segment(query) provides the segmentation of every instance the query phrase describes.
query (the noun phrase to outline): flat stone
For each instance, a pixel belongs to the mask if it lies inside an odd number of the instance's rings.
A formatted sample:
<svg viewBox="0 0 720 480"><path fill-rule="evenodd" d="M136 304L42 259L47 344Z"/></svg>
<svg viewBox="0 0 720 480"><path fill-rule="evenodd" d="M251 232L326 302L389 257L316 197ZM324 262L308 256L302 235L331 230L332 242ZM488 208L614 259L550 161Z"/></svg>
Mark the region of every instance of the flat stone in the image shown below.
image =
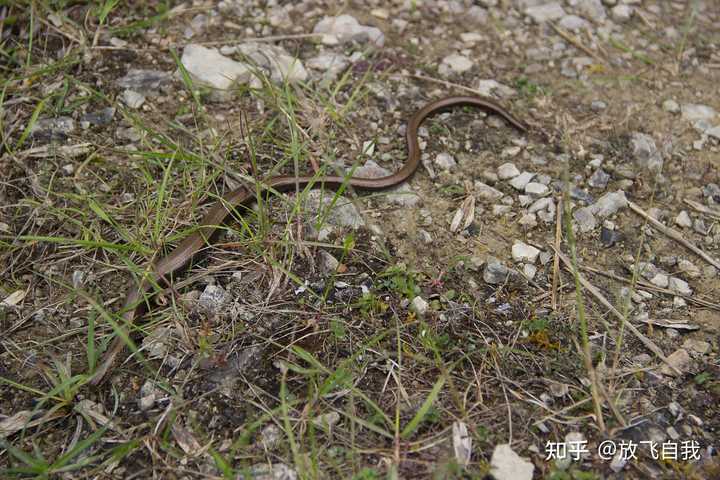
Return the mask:
<svg viewBox="0 0 720 480"><path fill-rule="evenodd" d="M350 61L348 57L344 55L332 52L326 52L306 60L306 64L309 68L325 72L326 78L333 79L337 78L349 65Z"/></svg>
<svg viewBox="0 0 720 480"><path fill-rule="evenodd" d="M547 186L541 183L535 182L529 182L525 187L525 193L526 193L534 197L539 197L547 195L550 192Z"/></svg>
<svg viewBox="0 0 720 480"><path fill-rule="evenodd" d="M172 80L172 76L169 72L165 72L156 70L142 69L131 69L122 77L115 82L120 88L132 90L146 95L152 93L156 94L162 87L168 85Z"/></svg>
<svg viewBox="0 0 720 480"><path fill-rule="evenodd" d="M624 23L628 22L631 18L634 12L633 7L626 5L617 5L611 9L611 13L610 15L613 20L618 23Z"/></svg>
<svg viewBox="0 0 720 480"><path fill-rule="evenodd" d="M504 264L494 257L488 257L483 273L483 280L489 284L501 284L506 282L511 274L511 271Z"/></svg>
<svg viewBox="0 0 720 480"><path fill-rule="evenodd" d="M270 81L281 86L284 82L294 83L306 81L309 75L302 62L280 47L265 43L249 42L237 45L231 49L231 53L238 53L249 60L255 67L261 69Z"/></svg>
<svg viewBox="0 0 720 480"><path fill-rule="evenodd" d="M610 192L604 195L600 198L594 204L589 207L594 215L603 218L613 215L622 208L627 207L628 202L624 192L620 190L614 192Z"/></svg>
<svg viewBox="0 0 720 480"><path fill-rule="evenodd" d="M528 184L536 174L526 171L511 179L509 183L514 188L519 191L524 191L527 184Z"/></svg>
<svg viewBox="0 0 720 480"><path fill-rule="evenodd" d="M667 112L675 114L680 112L680 106L675 100L669 99L665 99L667 100L663 101L662 106L663 110L667 111Z"/></svg>
<svg viewBox="0 0 720 480"><path fill-rule="evenodd" d="M500 83L493 79L479 79L476 85L476 89L481 95L503 99L510 98L516 95L516 91L510 87Z"/></svg>
<svg viewBox="0 0 720 480"><path fill-rule="evenodd" d="M194 80L202 85L221 90L227 90L237 83L248 83L252 77L251 69L246 65L224 56L214 49L195 44L190 44L185 47L181 60L182 64Z"/></svg>
<svg viewBox="0 0 720 480"><path fill-rule="evenodd" d="M415 313L419 317L423 317L426 313L428 309L429 305L427 301L425 301L421 296L415 296L411 302L410 307L411 311Z"/></svg>
<svg viewBox="0 0 720 480"><path fill-rule="evenodd" d="M469 58L463 55L455 53L443 58L438 70L441 75L447 75L453 73L457 74L466 72L472 68L474 64Z"/></svg>
<svg viewBox="0 0 720 480"><path fill-rule="evenodd" d="M695 352L701 354L706 354L710 352L711 346L709 342L701 340L686 339L682 346L686 350Z"/></svg>
<svg viewBox="0 0 720 480"><path fill-rule="evenodd" d="M493 201L498 200L504 196L502 192L484 183L476 181L474 184L474 189L477 196L482 199Z"/></svg>
<svg viewBox="0 0 720 480"><path fill-rule="evenodd" d="M528 460L520 456L514 452L509 444L500 444L495 447L490 462L491 469L490 470L491 475L497 480L532 480L534 471L534 464Z"/></svg>
<svg viewBox="0 0 720 480"><path fill-rule="evenodd" d="M692 290L687 282L674 276L670 276L668 280L667 288L679 294L688 296L693 294Z"/></svg>
<svg viewBox="0 0 720 480"><path fill-rule="evenodd" d="M576 31L585 28L589 25L587 21L582 18L575 15L567 15L563 17L559 22L559 26L567 30Z"/></svg>
<svg viewBox="0 0 720 480"><path fill-rule="evenodd" d="M599 167L588 180L588 185L593 188L605 189L611 177L611 176L601 169Z"/></svg>
<svg viewBox="0 0 720 480"><path fill-rule="evenodd" d="M438 167L444 170L450 170L454 169L457 165L455 158L449 153L444 152L440 153L435 157L434 162Z"/></svg>
<svg viewBox="0 0 720 480"><path fill-rule="evenodd" d="M512 247L512 256L514 261L518 262L535 263L540 253L540 250L534 247L523 242L517 241Z"/></svg>
<svg viewBox="0 0 720 480"><path fill-rule="evenodd" d="M365 225L365 221L356 208L353 203L343 196L336 197L335 192L323 191L316 189L307 193L305 208L316 218L321 215L323 220L332 225L356 229ZM331 205L333 206L332 210L328 211Z"/></svg>
<svg viewBox="0 0 720 480"><path fill-rule="evenodd" d="M381 48L384 44L385 36L380 29L373 27L361 25L356 18L350 15L344 14L334 17L325 17L318 22L313 29L313 33L319 34L323 34L322 43L332 45L352 42L369 43Z"/></svg>
<svg viewBox="0 0 720 480"><path fill-rule="evenodd" d="M675 224L683 228L690 228L693 224L692 220L687 211L683 210L677 216L674 220Z"/></svg>
<svg viewBox="0 0 720 480"><path fill-rule="evenodd" d="M503 180L507 180L515 177L521 174L520 172L514 163L507 162L499 166L497 170L498 179Z"/></svg>
<svg viewBox="0 0 720 480"><path fill-rule="evenodd" d="M663 165L663 158L657 147L653 138L645 133L635 132L631 136L631 144L633 151L634 160L637 165L642 168L654 172L661 172Z"/></svg>
<svg viewBox="0 0 720 480"><path fill-rule="evenodd" d="M31 138L49 140L61 140L65 139L76 130L76 125L74 120L70 117L64 116L59 116L61 117L38 119L30 130Z"/></svg>
<svg viewBox="0 0 720 480"><path fill-rule="evenodd" d="M682 373L686 372L690 366L691 358L686 349L680 348L667 357L668 363L677 369ZM661 370L662 374L670 376L677 376L678 374L674 371L668 365L663 363Z"/></svg>
<svg viewBox="0 0 720 480"><path fill-rule="evenodd" d="M400 206L411 207L417 206L422 203L422 199L417 193L413 191L408 182L404 182L399 185L385 190L383 195L390 202ZM374 160L368 160L365 164L354 171L354 176L361 178L379 178L389 176L392 172L379 165Z"/></svg>
<svg viewBox="0 0 720 480"><path fill-rule="evenodd" d="M142 94L132 90L126 90L122 92L121 97L122 102L130 108L135 109L139 108L145 103L146 97Z"/></svg>
<svg viewBox="0 0 720 480"><path fill-rule="evenodd" d="M199 306L211 313L217 314L230 300L230 296L222 287L215 285L207 285L205 289L200 296L198 302Z"/></svg>
<svg viewBox="0 0 720 480"><path fill-rule="evenodd" d="M545 22L559 19L566 15L566 13L559 2L554 2L533 6L526 8L525 13L528 16L537 23L543 23Z"/></svg>
<svg viewBox="0 0 720 480"><path fill-rule="evenodd" d="M686 104L681 107L682 118L692 122L700 120L705 120L709 121L714 119L716 117L717 113L712 107L700 104Z"/></svg>
<svg viewBox="0 0 720 480"><path fill-rule="evenodd" d="M575 221L576 221L581 232L584 233L591 231L597 227L597 221L591 207L581 207L583 208L576 209L573 213L573 217Z"/></svg>

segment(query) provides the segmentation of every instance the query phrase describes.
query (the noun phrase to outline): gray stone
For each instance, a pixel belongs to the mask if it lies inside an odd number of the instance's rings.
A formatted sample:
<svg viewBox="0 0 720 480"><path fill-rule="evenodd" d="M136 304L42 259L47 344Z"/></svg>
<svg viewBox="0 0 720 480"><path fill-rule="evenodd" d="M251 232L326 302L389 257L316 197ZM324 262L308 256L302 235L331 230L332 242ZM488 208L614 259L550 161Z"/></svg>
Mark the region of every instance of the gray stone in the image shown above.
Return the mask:
<svg viewBox="0 0 720 480"><path fill-rule="evenodd" d="M145 103L146 97L142 94L132 90L126 90L122 92L121 97L122 102L130 108L135 109L139 108Z"/></svg>
<svg viewBox="0 0 720 480"><path fill-rule="evenodd" d="M687 296L692 295L693 292L688 283L683 280L676 277L669 277L667 288L679 294Z"/></svg>
<svg viewBox="0 0 720 480"><path fill-rule="evenodd" d="M579 12L586 17L597 23L605 23L607 16L604 6L602 4L601 0L575 0L574 3ZM568 3L573 3L573 1Z"/></svg>
<svg viewBox="0 0 720 480"><path fill-rule="evenodd" d="M416 295L411 302L410 307L411 311L415 313L419 317L423 317L426 313L428 309L429 305L422 297Z"/></svg>
<svg viewBox="0 0 720 480"><path fill-rule="evenodd" d="M325 17L318 22L313 29L313 33L322 34L322 43L330 45L352 42L369 43L381 48L384 44L385 37L382 31L375 27L363 26L353 17L346 14L333 17Z"/></svg>
<svg viewBox="0 0 720 480"><path fill-rule="evenodd" d="M365 221L356 208L346 197L340 196L336 197L335 192L329 192L316 189L307 193L305 208L315 217L319 216L326 222L332 225L356 229L365 225ZM332 209L328 210L332 204Z"/></svg>
<svg viewBox="0 0 720 480"><path fill-rule="evenodd" d="M676 114L676 113L680 112L680 107L678 103L674 100L670 99L666 99L662 104L662 109L670 113Z"/></svg>
<svg viewBox="0 0 720 480"><path fill-rule="evenodd" d="M330 274L335 273L339 265L339 261L331 254L324 250L320 250L319 254L318 263L320 269L323 273Z"/></svg>
<svg viewBox="0 0 720 480"><path fill-rule="evenodd" d="M525 13L528 16L537 23L543 23L549 21L556 20L563 17L566 14L559 2L554 2L541 5L533 6L526 8Z"/></svg>
<svg viewBox="0 0 720 480"><path fill-rule="evenodd" d="M212 314L217 314L231 299L230 295L221 287L216 285L207 285L200 297L198 301L199 306Z"/></svg>
<svg viewBox="0 0 720 480"><path fill-rule="evenodd" d="M167 72L143 69L130 69L126 75L115 81L120 88L132 90L144 94L157 94L159 89L169 84L172 80L172 75Z"/></svg>
<svg viewBox="0 0 720 480"><path fill-rule="evenodd" d="M268 465L266 462L250 466L249 477L242 473L237 476L236 480L297 480L298 476L296 472L293 469L282 463L275 463Z"/></svg>
<svg viewBox="0 0 720 480"><path fill-rule="evenodd" d="M514 163L508 163L503 164L498 167L497 171L498 179L503 180L507 180L517 176L521 173L517 168Z"/></svg>
<svg viewBox="0 0 720 480"><path fill-rule="evenodd" d="M455 53L450 55L449 55L442 60L438 70L441 75L446 75L454 73L463 73L471 69L474 65L472 61L466 56Z"/></svg>
<svg viewBox="0 0 720 480"><path fill-rule="evenodd" d="M74 120L70 117L64 116L59 116L61 117L40 119L36 121L30 131L30 138L46 140L61 140L65 139L76 130L76 125Z"/></svg>
<svg viewBox="0 0 720 480"><path fill-rule="evenodd" d="M683 210L677 216L674 220L675 224L683 228L689 228L693 225L692 220L687 211Z"/></svg>
<svg viewBox="0 0 720 480"><path fill-rule="evenodd" d="M585 207L577 209L573 212L573 217L575 221L576 221L581 232L584 233L591 231L597 227L597 221L593 213L591 207Z"/></svg>
<svg viewBox="0 0 720 480"><path fill-rule="evenodd" d="M334 79L338 77L348 66L350 62L349 58L344 55L332 52L326 52L309 59L306 63L309 68L325 72L325 78Z"/></svg>
<svg viewBox="0 0 720 480"><path fill-rule="evenodd" d="M475 193L479 198L492 201L498 200L504 196L502 192L484 183L476 181L474 184Z"/></svg>
<svg viewBox="0 0 720 480"><path fill-rule="evenodd" d="M489 284L501 284L506 282L511 274L511 270L507 268L504 264L494 257L489 257L486 261L483 273L483 280Z"/></svg>
<svg viewBox="0 0 720 480"><path fill-rule="evenodd" d="M686 104L681 107L682 118L691 122L702 120L711 121L716 117L717 113L712 107L700 104Z"/></svg>
<svg viewBox="0 0 720 480"><path fill-rule="evenodd" d="M575 31L579 30L588 26L588 22L582 18L575 15L566 15L560 20L559 25L563 28L567 30Z"/></svg>
<svg viewBox="0 0 720 480"><path fill-rule="evenodd" d="M514 452L509 444L500 444L495 447L490 462L491 469L490 470L491 475L497 480L532 480L534 469L533 463Z"/></svg>
<svg viewBox="0 0 720 480"><path fill-rule="evenodd" d="M248 43L240 44L227 50L226 54L237 53L248 59L256 67L262 70L267 77L275 84L282 84L286 81L290 83L294 83L306 81L308 77L308 73L301 61L291 55L283 48L265 43L249 42Z"/></svg>
<svg viewBox="0 0 720 480"><path fill-rule="evenodd" d="M605 189L611 177L610 175L603 170L599 168L593 174L588 181L588 185L594 188Z"/></svg>
<svg viewBox="0 0 720 480"><path fill-rule="evenodd" d="M525 187L531 181L535 174L526 171L511 179L509 183L514 188L519 191L524 191Z"/></svg>
<svg viewBox="0 0 720 480"><path fill-rule="evenodd" d="M391 202L397 205L408 207L413 207L421 204L421 197L413 191L407 181L401 184L384 191L385 197ZM382 167L372 160L368 160L363 166L356 169L353 175L360 178L379 178L388 176L393 173Z"/></svg>
<svg viewBox="0 0 720 480"><path fill-rule="evenodd" d="M477 82L476 89L481 95L500 98L503 99L512 97L516 95L516 93L514 89L498 82L493 79L482 79Z"/></svg>
<svg viewBox="0 0 720 480"><path fill-rule="evenodd" d="M605 110L607 107L607 103L601 100L596 100L592 101L590 106L591 110L598 112L599 111Z"/></svg>
<svg viewBox="0 0 720 480"><path fill-rule="evenodd" d="M683 274L689 278L698 278L701 276L701 272L699 268L694 264L688 260L684 259L678 263L678 267Z"/></svg>
<svg viewBox="0 0 720 480"><path fill-rule="evenodd" d="M600 198L594 204L589 207L593 214L601 218L605 218L614 214L622 208L627 207L628 202L624 192L620 190L614 192L610 192L604 195Z"/></svg>
<svg viewBox="0 0 720 480"><path fill-rule="evenodd" d="M109 124L113 119L116 109L111 107L109 107L98 111L93 112L89 112L81 117L81 121L90 125L103 126Z"/></svg>
<svg viewBox="0 0 720 480"><path fill-rule="evenodd" d="M537 215L534 213L529 213L524 215L518 220L518 224L519 224L528 228L533 228L538 225L537 224Z"/></svg>
<svg viewBox="0 0 720 480"><path fill-rule="evenodd" d="M615 22L622 23L628 22L631 18L635 10L631 6L625 5L617 5L611 9L611 17Z"/></svg>
<svg viewBox="0 0 720 480"><path fill-rule="evenodd" d="M667 357L668 363L674 367L682 373L685 373L690 365L691 359L689 354L686 349L680 348ZM661 368L661 373L670 376L677 376L678 374L667 365L663 364Z"/></svg>
<svg viewBox="0 0 720 480"><path fill-rule="evenodd" d="M525 192L533 197L541 197L546 195L550 192L547 186L541 183L537 182L529 182L525 187Z"/></svg>
<svg viewBox="0 0 720 480"><path fill-rule="evenodd" d="M246 65L221 55L217 50L194 44L189 44L184 49L181 62L194 81L202 85L221 90L227 90L237 83L248 83L252 77L251 69Z"/></svg>
<svg viewBox="0 0 720 480"><path fill-rule="evenodd" d="M440 168L444 170L450 170L454 169L457 165L457 163L452 155L448 153L444 152L438 154L435 158L434 163Z"/></svg>
<svg viewBox="0 0 720 480"><path fill-rule="evenodd" d="M633 154L636 164L641 168L657 173L661 171L663 166L663 158L655 143L654 139L650 136L644 133L634 132L631 137L631 145L633 150Z"/></svg>

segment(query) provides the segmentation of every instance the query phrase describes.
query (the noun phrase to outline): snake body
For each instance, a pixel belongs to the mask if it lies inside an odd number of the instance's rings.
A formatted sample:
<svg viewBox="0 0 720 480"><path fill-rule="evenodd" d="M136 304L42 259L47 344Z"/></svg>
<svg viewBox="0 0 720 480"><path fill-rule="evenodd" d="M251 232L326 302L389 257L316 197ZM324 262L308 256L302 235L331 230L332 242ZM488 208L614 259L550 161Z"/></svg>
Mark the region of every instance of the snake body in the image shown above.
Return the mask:
<svg viewBox="0 0 720 480"><path fill-rule="evenodd" d="M332 176L319 177L315 176L275 176L264 182L261 188L265 191L287 192L292 189L310 186L336 189L343 185L350 185L358 189L370 191L386 189L398 185L411 177L419 167L421 154L418 139L418 131L421 124L428 116L454 107L465 106L472 106L500 116L521 132L527 132L527 127L501 106L490 100L469 96L451 96L434 101L423 107L410 117L406 128L407 160L399 170L388 176L376 178L367 178ZM219 226L226 222L235 208L248 203L256 198L256 189L242 186L225 195L211 207L202 219L197 230L178 244L170 253L158 261L150 273L136 286L130 288L126 296L122 316L127 329L146 311L148 298L153 295L155 285L164 283L172 275L180 271L188 265L196 254L205 246L218 230ZM117 357L124 350L125 341L119 335L107 351L90 381L94 385L101 383Z"/></svg>

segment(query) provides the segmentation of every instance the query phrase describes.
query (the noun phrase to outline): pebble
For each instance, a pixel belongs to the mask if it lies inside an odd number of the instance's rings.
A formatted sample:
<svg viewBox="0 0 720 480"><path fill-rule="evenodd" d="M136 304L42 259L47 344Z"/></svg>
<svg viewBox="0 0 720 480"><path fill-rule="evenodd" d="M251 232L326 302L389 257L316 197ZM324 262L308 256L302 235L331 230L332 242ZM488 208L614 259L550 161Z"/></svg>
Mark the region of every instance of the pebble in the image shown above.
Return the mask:
<svg viewBox="0 0 720 480"><path fill-rule="evenodd" d="M534 213L545 210L555 212L555 205L553 200L549 197L545 197L537 200L528 208L528 213Z"/></svg>
<svg viewBox="0 0 720 480"><path fill-rule="evenodd" d="M227 55L238 53L252 62L256 68L262 69L266 76L274 83L281 86L285 81L292 83L302 82L306 81L309 75L302 62L287 52L283 48L265 43L248 42L231 47L220 52Z"/></svg>
<svg viewBox="0 0 720 480"><path fill-rule="evenodd" d="M385 198L390 202L400 206L411 207L417 206L423 201L417 193L413 191L408 182L404 182L399 185L386 190ZM354 175L361 178L379 178L388 176L393 173L382 167L372 160L368 160L363 166L356 169Z"/></svg>
<svg viewBox="0 0 720 480"><path fill-rule="evenodd" d="M144 95L133 90L124 90L121 94L121 101L127 106L132 109L137 109L141 107L145 102L146 98Z"/></svg>
<svg viewBox="0 0 720 480"><path fill-rule="evenodd" d="M634 13L634 9L630 6L626 5L617 5L611 9L611 17L615 22L620 23L624 23L629 21Z"/></svg>
<svg viewBox="0 0 720 480"><path fill-rule="evenodd" d="M540 253L540 250L532 246L519 241L516 241L512 248L512 256L514 261L518 262L535 263Z"/></svg>
<svg viewBox="0 0 720 480"><path fill-rule="evenodd" d="M633 151L635 162L639 167L655 172L661 172L663 165L663 159L662 155L658 149L653 138L645 133L635 132L631 136L631 144Z"/></svg>
<svg viewBox="0 0 720 480"><path fill-rule="evenodd" d="M495 447L490 462L490 472L495 480L532 480L534 471L534 464L525 458L521 457L513 450L509 444L500 444Z"/></svg>
<svg viewBox="0 0 720 480"><path fill-rule="evenodd" d="M566 15L566 14L559 2L553 2L540 5L531 6L525 9L525 14L537 23L543 23L545 22L559 19Z"/></svg>
<svg viewBox="0 0 720 480"><path fill-rule="evenodd" d="M691 122L701 120L705 120L709 121L714 119L716 115L716 111L711 107L705 105L697 104L686 104L681 107L682 118Z"/></svg>
<svg viewBox="0 0 720 480"><path fill-rule="evenodd" d="M706 354L710 352L711 346L709 342L701 340L686 339L682 346L685 350L693 351L700 354Z"/></svg>
<svg viewBox="0 0 720 480"><path fill-rule="evenodd" d="M353 203L343 196L339 196L336 200L333 193L324 192L316 189L307 193L305 209L309 212L316 218L321 215L325 222L335 226L346 227L356 229L365 225L365 221L362 216ZM334 205L329 212L327 210L333 203Z"/></svg>
<svg viewBox="0 0 720 480"><path fill-rule="evenodd" d="M132 90L144 94L157 94L160 89L171 82L172 78L171 73L156 70L144 69L131 69L122 77L115 82L120 88Z"/></svg>
<svg viewBox="0 0 720 480"><path fill-rule="evenodd" d="M600 240L603 245L608 248L614 245L622 239L622 234L614 230L609 229L603 226L601 230Z"/></svg>
<svg viewBox="0 0 720 480"><path fill-rule="evenodd" d="M575 31L579 30L588 26L588 22L582 18L575 15L567 15L561 18L559 22L559 26L567 30Z"/></svg>
<svg viewBox="0 0 720 480"><path fill-rule="evenodd" d="M198 300L199 306L212 314L216 314L231 300L231 296L221 287L216 285L207 285Z"/></svg>
<svg viewBox="0 0 720 480"><path fill-rule="evenodd" d="M215 49L195 44L189 44L184 48L181 60L184 67L194 80L202 85L221 90L228 90L236 83L248 83L252 76L251 69L246 65L224 56Z"/></svg>
<svg viewBox="0 0 720 480"><path fill-rule="evenodd" d="M517 92L512 88L500 83L493 79L480 79L476 85L476 89L481 95L495 97L503 99L513 97Z"/></svg>
<svg viewBox="0 0 720 480"><path fill-rule="evenodd" d="M332 80L336 78L347 68L350 63L349 57L341 54L330 52L325 52L318 55L307 60L306 64L309 68L325 72L325 78Z"/></svg>
<svg viewBox="0 0 720 480"><path fill-rule="evenodd" d="M549 190L547 186L541 183L537 182L529 182L525 187L525 192L530 195L534 197L540 197L548 194Z"/></svg>
<svg viewBox="0 0 720 480"><path fill-rule="evenodd" d="M325 17L318 22L313 29L313 33L323 34L321 42L327 45L341 44L351 42L368 43L381 48L384 44L385 36L380 29L373 27L361 25L356 18L350 15L344 14L334 17Z"/></svg>
<svg viewBox="0 0 720 480"><path fill-rule="evenodd" d="M87 113L81 117L81 121L90 125L101 126L107 125L112 122L115 112L115 108L109 107L101 110Z"/></svg>
<svg viewBox="0 0 720 480"><path fill-rule="evenodd" d="M683 280L676 277L669 277L668 282L667 288L679 294L687 296L692 295L693 292L688 283Z"/></svg>
<svg viewBox="0 0 720 480"><path fill-rule="evenodd" d="M492 210L494 216L500 216L510 212L513 208L509 205L499 205L495 204L497 205L493 205Z"/></svg>
<svg viewBox="0 0 720 480"><path fill-rule="evenodd" d="M693 225L692 220L687 211L684 210L679 213L675 219L675 224L683 228L689 228Z"/></svg>
<svg viewBox="0 0 720 480"><path fill-rule="evenodd" d="M579 230L584 233L594 230L597 225L597 221L592 211L591 207L581 207L583 208L576 209L573 213L573 219L577 222Z"/></svg>
<svg viewBox="0 0 720 480"><path fill-rule="evenodd" d="M688 260L682 260L677 264L680 271L690 278L698 278L701 276L701 272L699 268L694 264Z"/></svg>
<svg viewBox="0 0 720 480"><path fill-rule="evenodd" d="M64 116L53 118L48 118L37 120L30 131L31 137L35 139L52 140L63 140L76 130L76 125L74 120L70 117Z"/></svg>
<svg viewBox="0 0 720 480"><path fill-rule="evenodd" d="M669 364L678 369L681 373L685 373L690 365L691 359L689 353L683 347L670 354L667 358ZM670 376L677 376L677 373L670 368L670 366L663 364L661 368L661 373Z"/></svg>
<svg viewBox="0 0 720 480"><path fill-rule="evenodd" d="M476 181L474 184L474 189L477 196L483 199L493 201L498 200L504 196L502 192L484 183Z"/></svg>
<svg viewBox="0 0 720 480"><path fill-rule="evenodd" d="M680 112L680 108L679 104L675 101L671 99L666 99L662 104L662 109L670 113L676 114L676 113Z"/></svg>
<svg viewBox="0 0 720 480"><path fill-rule="evenodd" d="M614 192L610 192L604 195L600 198L594 204L589 207L594 215L603 218L613 215L622 208L627 207L628 202L624 192L620 190Z"/></svg>
<svg viewBox="0 0 720 480"><path fill-rule="evenodd" d="M535 175L535 174L525 171L511 179L509 183L514 188L519 191L524 191L525 188Z"/></svg>
<svg viewBox="0 0 720 480"><path fill-rule="evenodd" d="M410 307L411 311L415 313L419 317L423 317L426 313L428 309L429 305L422 297L416 295L411 302Z"/></svg>
<svg viewBox="0 0 720 480"><path fill-rule="evenodd" d="M537 215L533 213L529 213L524 215L518 220L518 224L530 228L537 226Z"/></svg>
<svg viewBox="0 0 720 480"><path fill-rule="evenodd" d="M319 250L319 259L318 264L321 271L327 274L335 273L339 265L339 261L331 254L324 250Z"/></svg>
<svg viewBox="0 0 720 480"><path fill-rule="evenodd" d="M497 170L497 175L500 180L507 180L515 177L521 174L520 172L514 163L507 162L499 166Z"/></svg>
<svg viewBox="0 0 720 480"><path fill-rule="evenodd" d="M524 264L523 269L523 273L525 277L529 280L532 280L535 276L537 272L537 268L535 265L531 264Z"/></svg>
<svg viewBox="0 0 720 480"><path fill-rule="evenodd" d="M483 273L483 280L489 284L501 284L506 282L511 273L511 271L504 264L494 257L488 257L485 263L485 267Z"/></svg>
<svg viewBox="0 0 720 480"><path fill-rule="evenodd" d="M450 170L454 169L457 165L455 158L451 154L442 152L438 154L435 158L434 163L439 167L444 170Z"/></svg>
<svg viewBox="0 0 720 480"><path fill-rule="evenodd" d="M471 69L474 65L472 61L466 56L455 53L446 57L442 60L438 70L441 75L446 75L454 73L458 74L463 73Z"/></svg>
<svg viewBox="0 0 720 480"><path fill-rule="evenodd" d="M599 167L593 174L588 181L588 185L593 188L601 189L605 189L611 177L611 176L601 169Z"/></svg>

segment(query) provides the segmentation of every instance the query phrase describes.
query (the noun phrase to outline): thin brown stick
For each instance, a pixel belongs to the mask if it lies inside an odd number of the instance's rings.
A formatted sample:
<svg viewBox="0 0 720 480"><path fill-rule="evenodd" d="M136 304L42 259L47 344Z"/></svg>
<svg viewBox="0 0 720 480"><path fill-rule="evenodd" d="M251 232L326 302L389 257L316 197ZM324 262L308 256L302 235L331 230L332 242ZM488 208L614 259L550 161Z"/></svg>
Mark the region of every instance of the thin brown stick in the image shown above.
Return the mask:
<svg viewBox="0 0 720 480"><path fill-rule="evenodd" d="M684 203L685 203L695 210L701 213L708 215L717 220L720 220L720 209L713 208L703 205L698 202L688 199L684 199Z"/></svg>
<svg viewBox="0 0 720 480"><path fill-rule="evenodd" d="M646 219L650 224L662 233L676 241L703 259L720 270L720 261L716 260L699 248L684 238L681 233L671 228L666 226L651 216L640 207L633 202L629 201L628 203L630 208L639 215Z"/></svg>
<svg viewBox="0 0 720 480"><path fill-rule="evenodd" d="M683 374L676 367L672 365L659 347L635 327L632 323L628 322L624 316L612 305L600 291L578 272L579 280L583 287L589 291L597 300L622 322L626 325L629 330L651 351L674 371L679 375ZM556 250L555 252L569 270L572 270L572 264L568 258L561 252Z"/></svg>
<svg viewBox="0 0 720 480"><path fill-rule="evenodd" d="M587 47L576 37L563 29L552 23L549 24L555 31L559 35L574 46L587 54L600 63L605 64L608 63L595 52Z"/></svg>

